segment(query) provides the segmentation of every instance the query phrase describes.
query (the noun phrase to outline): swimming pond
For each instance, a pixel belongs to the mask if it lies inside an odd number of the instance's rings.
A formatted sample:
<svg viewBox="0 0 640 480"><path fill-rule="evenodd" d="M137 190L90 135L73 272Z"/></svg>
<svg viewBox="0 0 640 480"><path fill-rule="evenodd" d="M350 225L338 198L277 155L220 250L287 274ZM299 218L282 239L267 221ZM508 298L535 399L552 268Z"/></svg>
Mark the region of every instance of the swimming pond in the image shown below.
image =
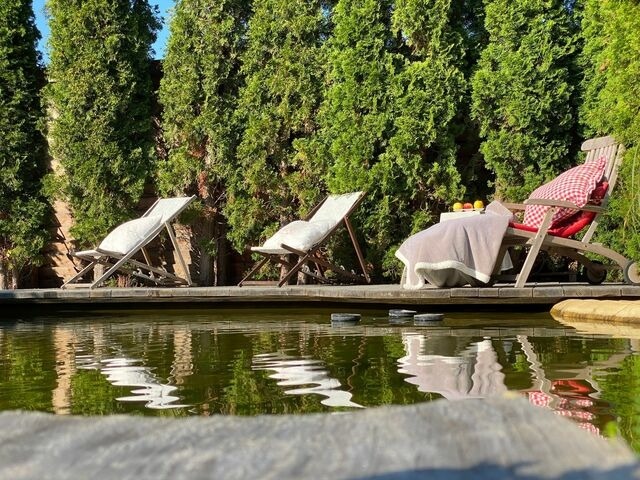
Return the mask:
<svg viewBox="0 0 640 480"><path fill-rule="evenodd" d="M636 451L640 451L640 386L639 335L632 327L615 336L582 332L556 321L546 313L446 313L443 321L422 324L389 318L387 310L286 308L243 309L219 308L215 310L92 311L5 317L0 322L0 411L17 409L79 415L137 414L174 417L218 414L241 415L352 411L388 404L410 404L444 398L451 400L498 395L511 391L528 399L533 404L571 418L589 434L622 435ZM331 312L360 312L363 319L356 325L331 325Z"/></svg>

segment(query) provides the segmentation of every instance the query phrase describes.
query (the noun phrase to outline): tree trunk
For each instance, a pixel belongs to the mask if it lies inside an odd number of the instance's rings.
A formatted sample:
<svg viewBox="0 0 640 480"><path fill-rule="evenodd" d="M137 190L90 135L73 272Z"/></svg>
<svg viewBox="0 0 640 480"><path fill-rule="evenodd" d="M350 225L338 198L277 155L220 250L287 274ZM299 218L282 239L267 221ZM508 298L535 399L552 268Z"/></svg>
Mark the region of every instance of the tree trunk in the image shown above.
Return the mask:
<svg viewBox="0 0 640 480"><path fill-rule="evenodd" d="M229 260L228 243L226 239L226 225L224 217L221 215L217 215L216 227L214 232L216 241L216 250L217 254L214 261L215 281L216 286L228 285L229 268Z"/></svg>
<svg viewBox="0 0 640 480"><path fill-rule="evenodd" d="M13 289L18 289L19 269L15 267L12 267L10 271L10 288Z"/></svg>
<svg viewBox="0 0 640 480"><path fill-rule="evenodd" d="M206 215L201 220L197 229L195 229L193 240L197 244L196 249L199 253L199 268L198 285L203 286L209 286L215 283L214 273L212 264L214 260L208 250L203 244L215 239L215 220Z"/></svg>
<svg viewBox="0 0 640 480"><path fill-rule="evenodd" d="M6 265L4 262L0 262L0 290L3 290L8 288L8 284L7 271Z"/></svg>

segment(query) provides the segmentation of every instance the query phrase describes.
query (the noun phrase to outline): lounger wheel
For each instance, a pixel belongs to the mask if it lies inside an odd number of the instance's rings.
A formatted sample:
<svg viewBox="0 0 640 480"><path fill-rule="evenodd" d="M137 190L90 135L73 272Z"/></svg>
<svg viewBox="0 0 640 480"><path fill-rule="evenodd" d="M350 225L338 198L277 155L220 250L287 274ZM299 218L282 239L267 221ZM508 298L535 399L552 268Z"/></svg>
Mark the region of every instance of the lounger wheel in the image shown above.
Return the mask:
<svg viewBox="0 0 640 480"><path fill-rule="evenodd" d="M640 274L637 263L634 261L630 261L623 270L624 280L626 284L640 285Z"/></svg>
<svg viewBox="0 0 640 480"><path fill-rule="evenodd" d="M589 284L596 285L603 283L607 276L607 270L604 268L599 268L603 265L602 262L595 261L591 262L597 266L594 268L589 268L585 266L582 273L581 277L589 283Z"/></svg>

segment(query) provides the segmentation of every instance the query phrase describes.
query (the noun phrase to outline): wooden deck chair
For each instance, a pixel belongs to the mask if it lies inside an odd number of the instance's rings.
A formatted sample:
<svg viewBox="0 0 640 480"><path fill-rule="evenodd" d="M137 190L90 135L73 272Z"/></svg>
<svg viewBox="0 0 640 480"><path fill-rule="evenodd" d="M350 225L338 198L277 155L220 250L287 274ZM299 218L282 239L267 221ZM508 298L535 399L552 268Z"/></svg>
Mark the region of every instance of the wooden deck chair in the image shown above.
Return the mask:
<svg viewBox="0 0 640 480"><path fill-rule="evenodd" d="M515 287L520 288L524 286L530 274L537 256L542 251L558 254L575 260L585 266L588 282L593 283L601 283L605 278L608 270L619 268L623 273L625 283L640 284L640 277L636 263L611 249L599 244L590 242L599 222L600 215L606 212L608 201L616 182L619 168L624 154L624 147L616 143L613 137L608 136L591 139L584 142L581 147L587 154L583 168L604 161L605 165L601 180L592 191L586 193L591 196L586 204L580 206L572 201L555 198L535 198L538 188L524 204L504 204L512 210L525 210L531 207L543 207L545 213L541 216L539 224L528 224L526 214L524 223L511 223L507 230L503 244L496 264L498 269L502 258L509 247L521 245L527 246L529 250L520 272L516 278ZM611 261L608 265L593 261L584 254L588 253L597 254ZM588 225L588 229L580 239L574 237ZM577 170L575 168L556 178ZM496 270L493 275L499 276Z"/></svg>
<svg viewBox="0 0 640 480"><path fill-rule="evenodd" d="M110 232L95 249L74 252L70 255L90 263L62 285L62 289L71 286L87 286L92 289L104 283L107 279L118 271L159 284L193 285L186 264L177 244L175 233L171 224L178 216L195 198L196 196L159 199L139 218L123 223ZM161 268L152 266L150 257L145 248L165 228L173 245L176 257L185 275L184 279ZM91 273L98 264L105 266L106 272L93 282L76 283ZM142 259L133 259L138 253L142 254Z"/></svg>
<svg viewBox="0 0 640 480"><path fill-rule="evenodd" d="M266 257L257 262L237 286L241 286L269 262L287 266L290 270L278 283L279 288L285 284L297 273L301 272L324 283L328 282L323 270L327 269L355 281L359 281L363 278L369 284L371 280L360 247L356 239L355 232L349 219L350 214L357 208L364 198L365 192L355 192L339 195L329 195L317 206L310 213L305 220L297 220L285 225L259 247L251 247L251 251ZM350 237L363 272L363 276L357 275L329 262L320 249L332 235L343 223L346 228ZM316 266L316 273L302 267L310 263ZM298 256L298 262L290 262L286 257L292 254Z"/></svg>

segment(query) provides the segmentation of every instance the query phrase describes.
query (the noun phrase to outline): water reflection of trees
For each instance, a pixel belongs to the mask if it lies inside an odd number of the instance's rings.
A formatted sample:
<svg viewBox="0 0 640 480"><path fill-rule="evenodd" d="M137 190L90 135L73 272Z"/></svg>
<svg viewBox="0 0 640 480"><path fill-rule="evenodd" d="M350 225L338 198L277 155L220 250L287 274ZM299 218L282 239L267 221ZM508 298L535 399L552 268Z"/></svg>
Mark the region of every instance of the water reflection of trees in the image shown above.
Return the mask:
<svg viewBox="0 0 640 480"><path fill-rule="evenodd" d="M351 407L331 405L326 394L349 395L347 402L367 407L385 404L408 404L441 397L454 398L500 393L506 389L520 391L533 401L568 415L597 431L606 431L608 421L619 415L618 426L630 440L640 436L640 407L635 400L640 392L640 371L635 340L579 335L573 329L529 328L490 330L478 328L424 328L409 326L368 325L338 329L326 325L291 321L250 323L225 321L139 322L84 321L3 326L0 330L0 408L36 410L80 414L137 413L158 415L291 413L328 411ZM131 361L144 377L139 383L158 387L158 397L176 397L162 406L191 405L155 413L140 406L151 401L125 402L116 399L136 396L136 386L123 384L114 373ZM304 374L271 363L270 368L256 368L264 354L282 354L280 361L307 359L321 370L321 379L297 380L303 383L301 396L285 393L291 386L279 385L281 375Z"/></svg>

